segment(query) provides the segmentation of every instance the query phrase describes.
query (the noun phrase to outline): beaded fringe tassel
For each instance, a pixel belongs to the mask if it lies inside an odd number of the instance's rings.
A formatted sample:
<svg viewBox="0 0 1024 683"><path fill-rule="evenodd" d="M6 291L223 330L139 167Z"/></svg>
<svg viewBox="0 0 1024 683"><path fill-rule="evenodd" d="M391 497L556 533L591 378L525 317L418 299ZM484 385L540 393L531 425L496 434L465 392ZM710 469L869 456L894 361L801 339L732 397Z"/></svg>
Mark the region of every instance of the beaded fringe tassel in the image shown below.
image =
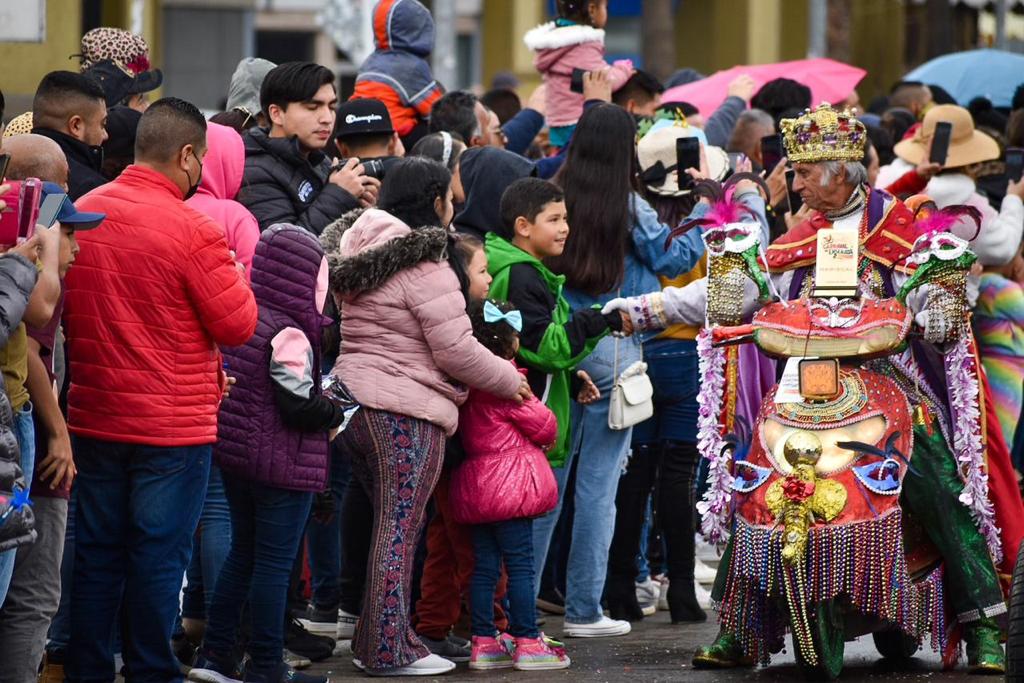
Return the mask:
<svg viewBox="0 0 1024 683"><path fill-rule="evenodd" d="M899 627L903 632L921 641L926 632L931 632L931 649L941 652L945 645L946 625L941 566L916 584L908 575L904 551L900 509L895 509L882 518L852 524L816 527L810 531L803 574L805 608L809 609L820 602L842 597L847 607ZM730 565L722 600L717 606L723 630L737 636L747 656L760 664L767 665L772 654L781 651L791 621L786 602L784 572L786 568L782 559L783 529L752 526L737 517Z"/></svg>

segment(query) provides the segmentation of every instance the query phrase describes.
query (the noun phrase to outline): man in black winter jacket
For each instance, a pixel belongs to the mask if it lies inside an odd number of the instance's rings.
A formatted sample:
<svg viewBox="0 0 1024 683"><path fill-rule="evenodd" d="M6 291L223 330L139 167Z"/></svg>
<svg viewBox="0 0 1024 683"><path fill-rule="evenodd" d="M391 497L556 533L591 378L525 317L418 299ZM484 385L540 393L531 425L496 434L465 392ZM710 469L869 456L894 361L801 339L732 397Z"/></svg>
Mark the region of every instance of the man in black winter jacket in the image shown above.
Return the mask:
<svg viewBox="0 0 1024 683"><path fill-rule="evenodd" d="M73 201L108 181L101 173L103 159L102 144L108 137L105 128L107 113L105 95L100 85L86 75L65 71L53 71L43 77L33 99L33 133L50 138L60 146L66 156L69 168L68 194Z"/></svg>
<svg viewBox="0 0 1024 683"><path fill-rule="evenodd" d="M350 159L343 165L333 167L324 151L334 131L336 98L333 73L325 67L312 63L292 62L278 66L269 72L263 82L260 95L262 109L270 123L269 129L251 128L244 137L246 158L243 180L238 199L256 218L262 231L273 224L284 222L299 225L318 235L329 224L351 209L375 204L380 185L378 180L366 175L358 159Z"/></svg>

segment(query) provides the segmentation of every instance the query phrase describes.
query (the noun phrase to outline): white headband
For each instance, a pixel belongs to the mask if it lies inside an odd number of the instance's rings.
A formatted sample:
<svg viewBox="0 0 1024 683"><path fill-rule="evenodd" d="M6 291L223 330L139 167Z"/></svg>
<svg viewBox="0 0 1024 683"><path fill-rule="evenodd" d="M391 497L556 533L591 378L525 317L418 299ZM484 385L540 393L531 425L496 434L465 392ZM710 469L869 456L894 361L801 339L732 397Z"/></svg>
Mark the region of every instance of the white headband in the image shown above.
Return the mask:
<svg viewBox="0 0 1024 683"><path fill-rule="evenodd" d="M441 134L443 142L442 163L447 167L452 151L452 137L450 133L442 131Z"/></svg>

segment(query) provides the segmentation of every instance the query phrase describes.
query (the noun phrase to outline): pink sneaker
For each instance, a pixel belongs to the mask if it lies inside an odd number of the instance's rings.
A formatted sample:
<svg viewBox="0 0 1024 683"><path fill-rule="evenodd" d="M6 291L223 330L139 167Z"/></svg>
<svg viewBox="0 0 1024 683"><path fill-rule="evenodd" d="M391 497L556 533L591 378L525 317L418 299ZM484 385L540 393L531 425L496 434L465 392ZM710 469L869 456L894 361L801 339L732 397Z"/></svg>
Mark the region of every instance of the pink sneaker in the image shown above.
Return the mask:
<svg viewBox="0 0 1024 683"><path fill-rule="evenodd" d="M513 667L513 657L503 638L472 636L472 644L469 668L475 670L487 670L509 668Z"/></svg>
<svg viewBox="0 0 1024 683"><path fill-rule="evenodd" d="M518 670L551 670L568 668L571 662L569 658L561 647L552 647L543 635L537 638L515 638L514 668Z"/></svg>

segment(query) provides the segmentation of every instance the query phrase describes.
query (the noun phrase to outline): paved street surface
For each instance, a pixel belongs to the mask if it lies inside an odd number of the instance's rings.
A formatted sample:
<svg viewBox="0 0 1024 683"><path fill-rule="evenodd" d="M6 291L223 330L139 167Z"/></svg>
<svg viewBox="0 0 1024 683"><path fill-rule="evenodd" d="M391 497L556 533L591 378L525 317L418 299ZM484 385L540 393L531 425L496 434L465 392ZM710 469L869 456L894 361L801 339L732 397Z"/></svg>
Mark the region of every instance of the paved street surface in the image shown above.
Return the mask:
<svg viewBox="0 0 1024 683"><path fill-rule="evenodd" d="M573 664L569 670L529 673L509 670L498 672L470 672L463 663L452 673L435 679L446 681L512 681L519 683L534 681L642 681L646 683L669 681L797 681L802 680L790 654L781 654L766 669L727 671L694 671L690 662L695 648L712 641L717 630L714 624L675 626L670 624L667 611L634 625L633 633L625 637L596 639L566 639L566 647ZM963 668L949 673L942 673L938 656L927 650L920 651L905 669L897 670L887 667L876 654L870 636L855 643L847 643L845 665L841 681L926 681L939 683L971 681L977 683L986 679L968 675ZM329 674L332 681L368 680L351 666L351 658L336 657L315 665L309 670ZM557 638L561 630L561 618L549 617L545 628ZM994 682L1002 678L988 677Z"/></svg>

